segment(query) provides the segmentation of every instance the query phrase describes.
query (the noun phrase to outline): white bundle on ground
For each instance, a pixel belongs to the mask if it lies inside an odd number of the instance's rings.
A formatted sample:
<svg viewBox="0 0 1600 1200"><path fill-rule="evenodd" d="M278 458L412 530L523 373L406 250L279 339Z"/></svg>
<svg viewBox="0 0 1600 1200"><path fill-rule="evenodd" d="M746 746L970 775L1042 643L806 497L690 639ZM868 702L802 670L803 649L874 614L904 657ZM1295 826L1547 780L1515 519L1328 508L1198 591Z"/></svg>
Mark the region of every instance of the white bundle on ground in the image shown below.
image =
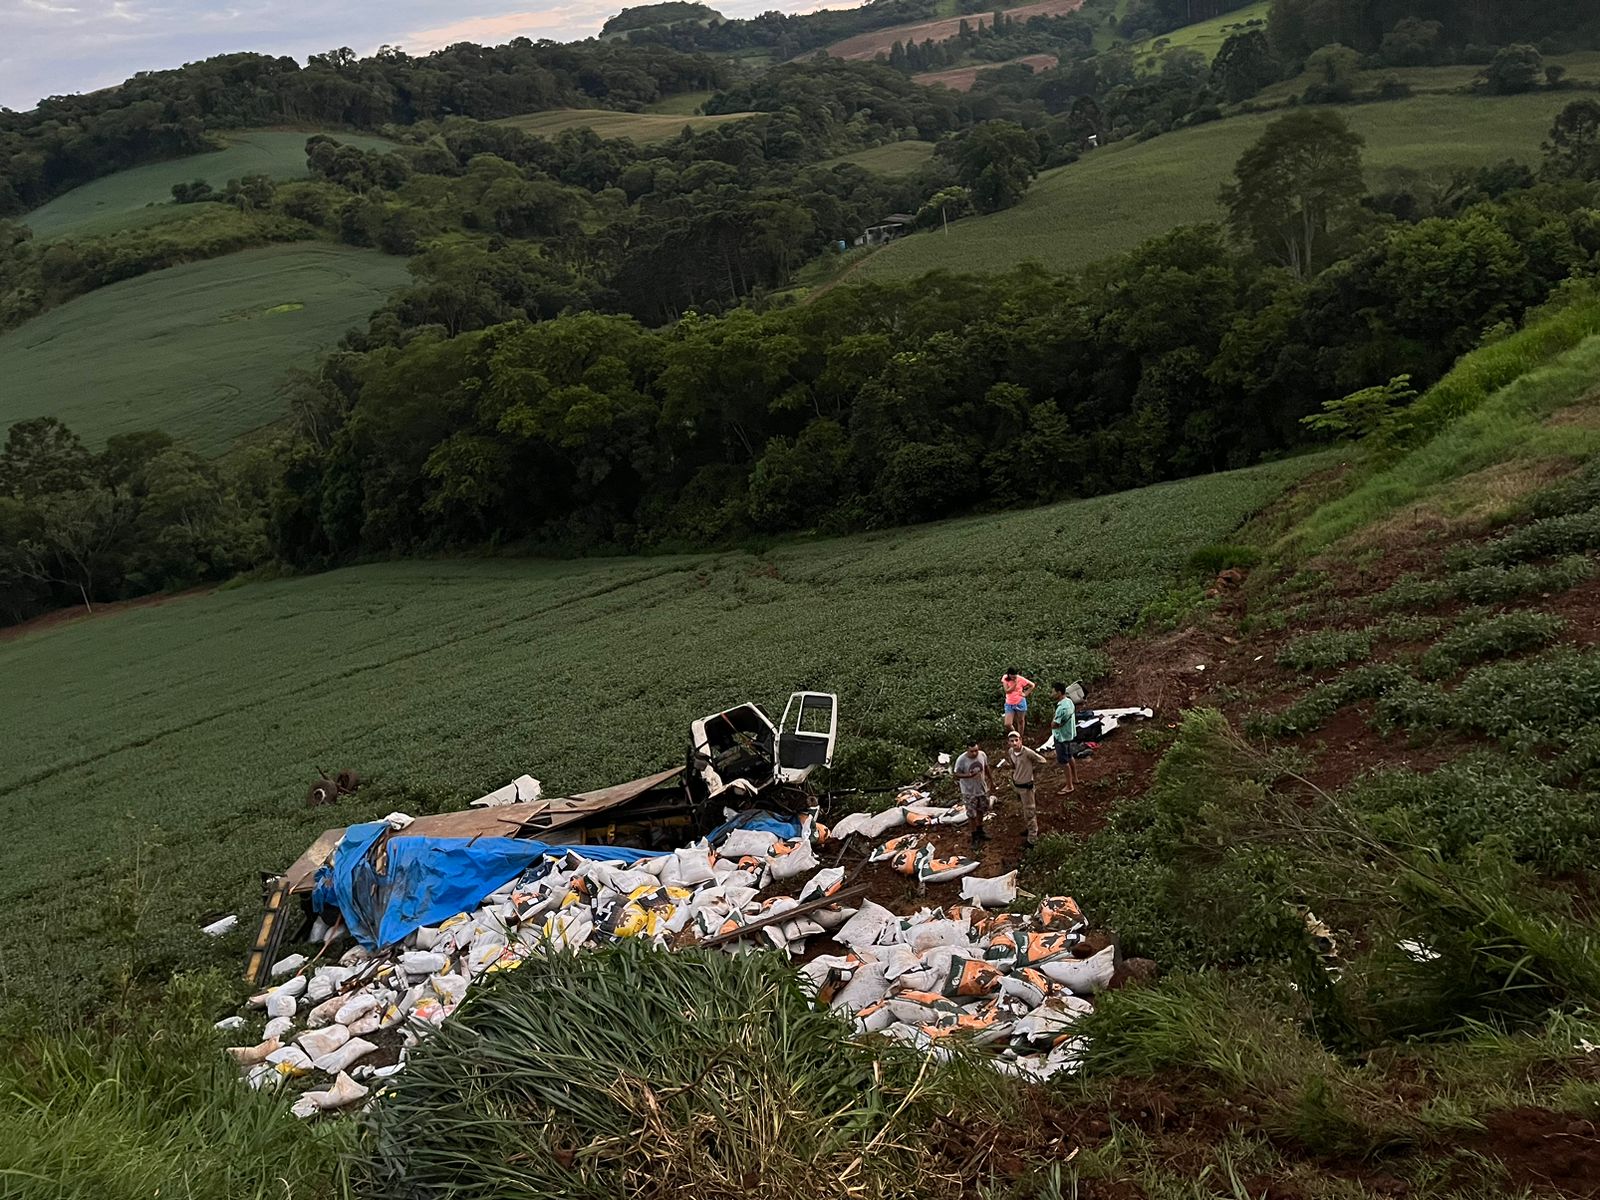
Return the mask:
<svg viewBox="0 0 1600 1200"><path fill-rule="evenodd" d="M377 1045L364 1039L354 1037L337 1049L313 1059L313 1065L319 1070L332 1074L343 1072L358 1059L377 1050Z"/></svg>
<svg viewBox="0 0 1600 1200"><path fill-rule="evenodd" d="M1017 871L1014 870L1004 875L986 878L969 875L962 880L961 897L979 906L988 909L1006 908L1015 900L1017 892Z"/></svg>
<svg viewBox="0 0 1600 1200"><path fill-rule="evenodd" d="M768 876L775 882L787 881L807 874L817 869L818 861L812 844L808 839L801 841L787 853L769 856L767 863Z"/></svg>

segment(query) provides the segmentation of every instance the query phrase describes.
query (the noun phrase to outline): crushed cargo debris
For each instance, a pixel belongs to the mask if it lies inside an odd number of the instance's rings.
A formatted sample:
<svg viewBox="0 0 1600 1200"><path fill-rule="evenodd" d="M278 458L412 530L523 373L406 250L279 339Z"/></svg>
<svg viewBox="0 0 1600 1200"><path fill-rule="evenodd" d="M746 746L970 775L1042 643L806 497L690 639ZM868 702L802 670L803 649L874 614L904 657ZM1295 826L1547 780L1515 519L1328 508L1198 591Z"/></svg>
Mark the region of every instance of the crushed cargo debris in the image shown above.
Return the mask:
<svg viewBox="0 0 1600 1200"><path fill-rule="evenodd" d="M323 833L287 872L268 880L268 913L250 960L254 994L244 1013L217 1024L248 1043L228 1050L252 1088L310 1083L292 1111L306 1117L349 1110L382 1094L382 1082L404 1068L408 1052L439 1027L486 977L552 951L600 948L636 938L660 948L770 949L790 956L817 1002L853 1020L857 1028L933 1052L951 1037L989 1048L999 1070L1038 1080L1075 1068L1083 1045L1072 1028L1112 980L1119 956L1113 940L1094 932L1070 896L1047 897L1019 913L1017 871L985 877L979 860L941 850L940 839L967 837L968 808L935 801L933 783L949 770L938 766L877 813L852 812L827 829L805 779L831 759L837 727L836 699L826 693L796 693L776 724L752 704L693 722L688 764L631 782L570 797L545 797L531 776L520 777L463 811L412 818L404 814ZM873 863L913 878L916 910L899 914L870 898ZM291 899L315 911L314 955L279 956ZM1100 730L1151 715L1147 708L1100 711Z"/></svg>

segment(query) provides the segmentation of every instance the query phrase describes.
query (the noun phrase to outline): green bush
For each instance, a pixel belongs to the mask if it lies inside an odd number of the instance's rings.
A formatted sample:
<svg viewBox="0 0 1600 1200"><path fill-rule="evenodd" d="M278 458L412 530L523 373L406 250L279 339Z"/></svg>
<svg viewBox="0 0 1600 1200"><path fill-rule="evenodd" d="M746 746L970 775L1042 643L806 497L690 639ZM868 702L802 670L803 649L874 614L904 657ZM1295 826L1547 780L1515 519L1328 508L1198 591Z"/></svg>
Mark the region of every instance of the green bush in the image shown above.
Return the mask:
<svg viewBox="0 0 1600 1200"><path fill-rule="evenodd" d="M1249 546L1226 543L1205 545L1192 553L1185 566L1189 573L1199 575L1209 579L1230 568L1249 568L1258 565L1262 557L1259 549Z"/></svg>
<svg viewBox="0 0 1600 1200"><path fill-rule="evenodd" d="M1363 817L1376 836L1392 846L1423 849L1448 861L1465 862L1488 842L1502 849L1514 861L1552 874L1584 868L1600 854L1600 812L1587 797L1546 783L1533 769L1507 760L1504 756L1474 755L1445 764L1431 772L1385 771L1364 778L1345 792L1344 801Z"/></svg>
<svg viewBox="0 0 1600 1200"><path fill-rule="evenodd" d="M1307 671L1324 670L1350 662L1365 660L1371 653L1373 634L1372 630L1347 630L1327 629L1313 632L1292 639L1281 647L1275 658L1278 665L1289 669Z"/></svg>
<svg viewBox="0 0 1600 1200"><path fill-rule="evenodd" d="M1279 713L1253 717L1245 727L1254 736L1295 736L1315 731L1343 707L1359 701L1381 697L1414 681L1403 667L1390 663L1378 663L1350 669L1332 680L1314 688Z"/></svg>
<svg viewBox="0 0 1600 1200"><path fill-rule="evenodd" d="M1446 564L1452 571L1488 565L1505 566L1537 559L1582 553L1600 548L1600 509L1540 518L1485 544L1460 549L1447 556Z"/></svg>
<svg viewBox="0 0 1600 1200"><path fill-rule="evenodd" d="M1485 565L1435 577L1416 574L1404 575L1388 589L1372 598L1370 604L1379 609L1433 606L1456 598L1480 604L1502 603L1528 595L1557 593L1570 589L1594 575L1594 562L1584 555L1572 555L1546 565L1521 564L1510 566Z"/></svg>
<svg viewBox="0 0 1600 1200"><path fill-rule="evenodd" d="M1565 623L1556 615L1534 611L1516 611L1468 623L1452 631L1426 652L1420 660L1421 673L1427 679L1442 679L1454 675L1467 666L1489 659L1502 658L1527 650L1545 647L1558 639Z"/></svg>
<svg viewBox="0 0 1600 1200"><path fill-rule="evenodd" d="M1186 714L1178 735L1158 765L1151 787L1142 795L1116 805L1105 828L1082 842L1066 836L1044 838L1026 862L1027 887L1038 893L1072 893L1092 918L1115 925L1126 954L1153 958L1169 968L1291 960L1307 949L1303 923L1289 903L1291 860L1279 851L1231 833L1262 805L1266 792L1262 777L1272 769L1237 740L1220 712L1197 709Z"/></svg>
<svg viewBox="0 0 1600 1200"><path fill-rule="evenodd" d="M1578 470L1564 479L1540 491L1530 498L1527 509L1534 518L1550 518L1586 512L1600 508L1600 457L1587 462Z"/></svg>
<svg viewBox="0 0 1600 1200"><path fill-rule="evenodd" d="M1418 685L1383 701L1381 717L1390 724L1417 730L1445 730L1490 736L1522 750L1570 744L1591 732L1600 715L1600 650L1560 650L1532 659L1489 664L1473 670L1449 693L1434 685Z"/></svg>
<svg viewBox="0 0 1600 1200"><path fill-rule="evenodd" d="M1435 637L1447 624L1443 619L1426 615L1396 614L1371 627L1376 637L1400 642L1416 642Z"/></svg>

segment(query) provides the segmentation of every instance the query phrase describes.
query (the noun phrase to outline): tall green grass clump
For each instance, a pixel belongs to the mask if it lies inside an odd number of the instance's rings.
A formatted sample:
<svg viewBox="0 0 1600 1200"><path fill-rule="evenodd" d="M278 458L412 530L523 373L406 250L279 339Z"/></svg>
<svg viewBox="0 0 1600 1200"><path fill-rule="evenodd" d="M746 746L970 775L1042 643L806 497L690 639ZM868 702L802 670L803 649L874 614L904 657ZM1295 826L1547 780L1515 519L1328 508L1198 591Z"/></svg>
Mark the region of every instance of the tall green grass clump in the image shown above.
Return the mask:
<svg viewBox="0 0 1600 1200"><path fill-rule="evenodd" d="M531 960L495 981L422 1045L372 1116L376 1148L369 1182L374 1189L457 1197L602 1198L637 1196L715 1198L931 1195L930 1157L906 1146L927 1116L918 1108L920 1057L888 1046L882 1058L852 1040L845 1025L809 1004L788 964L770 955L729 956L708 950L668 954L629 943L600 953L552 954Z"/></svg>
<svg viewBox="0 0 1600 1200"><path fill-rule="evenodd" d="M311 1126L289 1117L285 1097L245 1086L211 1024L215 1013L231 1002L231 991L218 976L179 976L162 994L101 1017L100 1023L65 1030L28 1021L9 1025L0 1035L0 1195L28 1200L132 1200L136 1197L181 1197L185 1200L278 1200L287 1195L337 1198L348 1194L340 1158L358 1144L357 1128L347 1121Z"/></svg>
<svg viewBox="0 0 1600 1200"><path fill-rule="evenodd" d="M1456 366L1423 395L1405 415L1405 439L1416 445L1483 404L1491 395L1600 332L1600 292L1591 284L1574 284L1524 328L1463 357Z"/></svg>

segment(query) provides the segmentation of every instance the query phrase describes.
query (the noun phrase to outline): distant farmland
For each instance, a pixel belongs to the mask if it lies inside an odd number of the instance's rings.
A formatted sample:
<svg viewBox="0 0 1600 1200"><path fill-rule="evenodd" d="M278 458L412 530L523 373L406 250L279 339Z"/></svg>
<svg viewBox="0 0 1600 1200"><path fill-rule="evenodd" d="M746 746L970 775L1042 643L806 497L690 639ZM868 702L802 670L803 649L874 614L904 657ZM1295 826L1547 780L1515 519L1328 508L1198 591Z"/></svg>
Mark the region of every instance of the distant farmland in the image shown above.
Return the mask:
<svg viewBox="0 0 1600 1200"><path fill-rule="evenodd" d="M568 129L590 128L601 138L628 138L640 144L673 139L687 126L698 130L722 123L740 120L752 115L748 113L725 114L721 115L619 112L610 110L557 109L501 119L494 123L510 126L538 136L553 137Z"/></svg>
<svg viewBox="0 0 1600 1200"><path fill-rule="evenodd" d="M0 431L22 418L58 416L96 449L112 434L161 428L205 454L221 454L239 437L284 415L276 393L290 367L312 367L315 355L368 317L392 289L408 280L405 259L326 243L261 248L166 270L104 287L40 316L0 338Z"/></svg>
<svg viewBox="0 0 1600 1200"><path fill-rule="evenodd" d="M941 268L960 271L1001 271L1032 259L1053 270L1074 269L1128 249L1179 224L1221 220L1218 194L1239 156L1281 112L1235 117L1135 144L1124 143L1089 153L1082 161L1042 174L1018 206L994 215L952 223L948 233L920 233L895 242L861 262L853 279L908 278ZM1572 97L1558 92L1508 97L1425 96L1397 102L1346 107L1339 110L1365 138L1369 180L1385 169L1404 168L1444 174L1453 169L1491 164L1509 157L1532 163L1555 115Z"/></svg>
<svg viewBox="0 0 1600 1200"><path fill-rule="evenodd" d="M821 165L830 167L846 163L854 164L868 171L885 176L898 176L911 173L929 160L934 148L931 142L912 140L891 143L862 150L826 161Z"/></svg>
<svg viewBox="0 0 1600 1200"><path fill-rule="evenodd" d="M1024 64L1032 68L1035 74L1057 68L1059 59L1053 54L1031 54L1003 62L975 64L967 66L920 74L913 76L914 81L925 86L943 86L955 91L970 91L980 74L1006 66Z"/></svg>
<svg viewBox="0 0 1600 1200"><path fill-rule="evenodd" d="M824 53L835 58L870 61L880 54L887 54L895 41L905 42L909 40L942 42L956 37L963 20L973 29L987 27L992 21L991 11L964 16L896 26L855 35L825 47ZM1005 10L1008 19L1023 22L1035 16L1051 16L1072 13L1082 7L1084 0L1040 0L1036 2Z"/></svg>
<svg viewBox="0 0 1600 1200"><path fill-rule="evenodd" d="M180 214L182 209L170 202L172 185L202 179L219 190L230 180L261 173L282 181L307 175L304 144L316 131L240 131L224 135L229 144L225 149L127 169L76 188L20 218L41 239L67 234L97 233ZM393 143L370 136L328 131L328 136L365 149L391 148Z"/></svg>

